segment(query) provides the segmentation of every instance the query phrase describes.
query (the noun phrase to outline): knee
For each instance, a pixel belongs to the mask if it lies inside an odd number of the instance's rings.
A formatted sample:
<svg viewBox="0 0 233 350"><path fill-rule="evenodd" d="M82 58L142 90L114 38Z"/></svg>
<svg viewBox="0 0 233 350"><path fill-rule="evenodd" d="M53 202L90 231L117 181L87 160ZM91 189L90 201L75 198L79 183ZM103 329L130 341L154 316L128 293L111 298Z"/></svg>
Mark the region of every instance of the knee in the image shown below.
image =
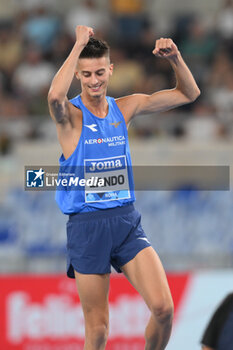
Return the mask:
<svg viewBox="0 0 233 350"><path fill-rule="evenodd" d="M168 300L164 301L161 301L159 304L158 302L152 305L150 309L151 309L152 314L156 319L159 323L172 323L174 311L174 306L172 300Z"/></svg>
<svg viewBox="0 0 233 350"><path fill-rule="evenodd" d="M100 325L90 326L86 328L86 333L88 341L92 343L93 348L98 349L102 349L103 345L105 345L107 341L109 330L108 324L98 324Z"/></svg>

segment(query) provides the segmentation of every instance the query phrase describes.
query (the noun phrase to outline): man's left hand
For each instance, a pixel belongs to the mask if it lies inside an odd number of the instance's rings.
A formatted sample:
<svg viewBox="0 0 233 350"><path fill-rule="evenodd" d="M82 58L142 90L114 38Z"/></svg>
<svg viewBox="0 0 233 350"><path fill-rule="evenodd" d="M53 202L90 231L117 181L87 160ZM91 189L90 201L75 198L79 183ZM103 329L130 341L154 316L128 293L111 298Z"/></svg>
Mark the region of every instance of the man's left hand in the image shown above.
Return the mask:
<svg viewBox="0 0 233 350"><path fill-rule="evenodd" d="M153 51L151 52L157 57L171 59L176 58L179 52L177 47L171 38L161 38L157 40L156 39L155 47Z"/></svg>

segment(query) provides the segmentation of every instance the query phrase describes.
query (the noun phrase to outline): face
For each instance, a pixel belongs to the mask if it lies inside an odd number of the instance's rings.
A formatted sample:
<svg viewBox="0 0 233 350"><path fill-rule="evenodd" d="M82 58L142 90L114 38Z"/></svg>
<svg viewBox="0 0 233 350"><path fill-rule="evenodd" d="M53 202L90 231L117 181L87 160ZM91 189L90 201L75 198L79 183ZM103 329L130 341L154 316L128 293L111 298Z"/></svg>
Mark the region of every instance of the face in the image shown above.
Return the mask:
<svg viewBox="0 0 233 350"><path fill-rule="evenodd" d="M104 56L100 58L91 58L79 59L78 64L77 72L76 73L76 77L80 80L82 89L82 93L90 97L100 97L106 94L107 87L109 79L112 74L113 69L113 65L110 63L109 58Z"/></svg>

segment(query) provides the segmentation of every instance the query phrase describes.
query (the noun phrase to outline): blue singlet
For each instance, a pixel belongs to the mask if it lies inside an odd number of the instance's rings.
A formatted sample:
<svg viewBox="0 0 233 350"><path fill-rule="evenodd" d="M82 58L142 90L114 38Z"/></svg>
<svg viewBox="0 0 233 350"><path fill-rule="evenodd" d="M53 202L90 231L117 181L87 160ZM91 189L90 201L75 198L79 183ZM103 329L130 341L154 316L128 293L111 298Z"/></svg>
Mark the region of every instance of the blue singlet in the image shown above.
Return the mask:
<svg viewBox="0 0 233 350"><path fill-rule="evenodd" d="M113 98L106 96L109 108L106 118L100 118L92 114L84 105L80 95L70 100L71 103L82 111L83 120L81 135L77 146L74 152L69 158L65 159L63 153L59 159L60 167L58 179L59 183L57 187L56 196L56 200L62 212L66 214L94 211L101 209L106 209L123 206L131 203L135 201L133 176L126 123L122 114Z"/></svg>

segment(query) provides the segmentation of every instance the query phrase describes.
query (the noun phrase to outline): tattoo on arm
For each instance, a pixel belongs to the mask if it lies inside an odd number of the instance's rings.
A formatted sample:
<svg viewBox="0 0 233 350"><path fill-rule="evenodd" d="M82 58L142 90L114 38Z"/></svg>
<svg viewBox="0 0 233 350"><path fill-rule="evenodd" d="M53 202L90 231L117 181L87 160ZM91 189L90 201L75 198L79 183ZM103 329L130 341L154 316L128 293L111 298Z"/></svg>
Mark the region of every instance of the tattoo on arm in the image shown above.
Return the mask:
<svg viewBox="0 0 233 350"><path fill-rule="evenodd" d="M68 117L68 104L66 100L65 105L65 106L57 100L53 100L50 105L52 113L55 118L56 122L63 125L68 122L69 118Z"/></svg>

